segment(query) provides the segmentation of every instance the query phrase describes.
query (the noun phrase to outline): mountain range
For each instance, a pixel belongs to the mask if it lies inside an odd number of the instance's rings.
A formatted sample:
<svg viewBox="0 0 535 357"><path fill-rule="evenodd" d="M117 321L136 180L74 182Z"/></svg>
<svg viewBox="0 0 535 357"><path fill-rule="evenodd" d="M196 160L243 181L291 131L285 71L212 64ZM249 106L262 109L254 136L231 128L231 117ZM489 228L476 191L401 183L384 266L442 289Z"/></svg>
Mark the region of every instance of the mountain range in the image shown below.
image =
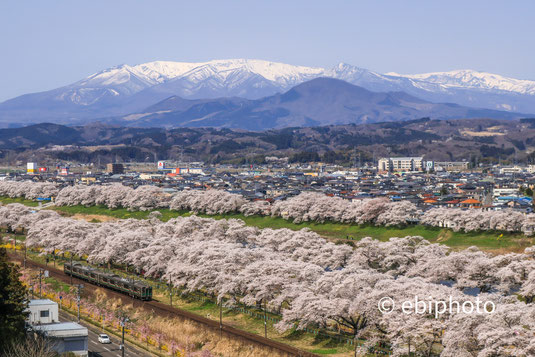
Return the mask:
<svg viewBox="0 0 535 357"><path fill-rule="evenodd" d="M472 118L477 117L507 119L518 118L519 114L487 109L474 109L450 103L445 104L428 102L402 92L373 92L341 80L321 77L300 84L284 93L253 100L235 97L229 98L189 100L176 96L171 97L156 104L139 113L107 120L108 123L134 127L221 127L243 129L258 131L277 128L369 123L410 120L425 117L440 119Z"/></svg>
<svg viewBox="0 0 535 357"><path fill-rule="evenodd" d="M48 121L67 124L81 124L97 120L145 125L186 126L210 125L253 129L287 126L369 122L387 120L402 120L425 116L441 118L487 116L507 118L521 116L515 113L535 113L535 81L520 80L487 73L467 70L410 75L392 73L382 74L346 64L340 64L331 68L297 66L260 60L235 59L193 63L156 61L134 66L123 65L107 69L67 86L44 92L23 95L0 103L0 123L5 126L13 123L26 124ZM352 87L332 81L309 81L323 77L341 80L358 87ZM252 120L256 125L242 126L243 122ZM306 81L314 84L301 87ZM490 109L483 111L468 107ZM342 95L341 100L333 94ZM315 101L306 102L307 97ZM352 92L354 97L346 98ZM324 121L328 115L332 119Z"/></svg>
<svg viewBox="0 0 535 357"><path fill-rule="evenodd" d="M276 129L259 132L224 128L143 128L112 126L96 123L83 126L68 126L45 123L18 128L0 129L0 163L19 166L22 162L34 161L49 165L59 161L68 163L145 162L153 164L158 160L183 160L228 163L261 162L267 156L287 157L297 161L315 161L320 157L327 162L352 163L359 158L364 162L375 162L380 156L424 156L429 160L448 161L474 160L478 162L535 162L535 119L506 120L488 119L433 120L425 118L415 120L354 125L353 124Z"/></svg>

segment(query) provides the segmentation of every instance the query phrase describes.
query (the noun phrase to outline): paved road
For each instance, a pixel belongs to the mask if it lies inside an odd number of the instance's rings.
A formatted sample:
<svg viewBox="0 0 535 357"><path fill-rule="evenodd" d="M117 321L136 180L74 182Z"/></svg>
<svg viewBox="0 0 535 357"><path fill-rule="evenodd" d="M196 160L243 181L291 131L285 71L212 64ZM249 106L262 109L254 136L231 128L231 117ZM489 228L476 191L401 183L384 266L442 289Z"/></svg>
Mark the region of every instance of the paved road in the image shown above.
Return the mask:
<svg viewBox="0 0 535 357"><path fill-rule="evenodd" d="M120 343L120 339L107 333L113 343L109 344L101 344L98 340L99 331L95 328L82 321L79 323L88 329L88 349L90 353L89 356L114 357L122 357L121 350L119 349ZM135 348L127 342L125 352L125 357L149 357L153 355ZM60 314L60 321L73 321L73 317L70 315L61 311Z"/></svg>

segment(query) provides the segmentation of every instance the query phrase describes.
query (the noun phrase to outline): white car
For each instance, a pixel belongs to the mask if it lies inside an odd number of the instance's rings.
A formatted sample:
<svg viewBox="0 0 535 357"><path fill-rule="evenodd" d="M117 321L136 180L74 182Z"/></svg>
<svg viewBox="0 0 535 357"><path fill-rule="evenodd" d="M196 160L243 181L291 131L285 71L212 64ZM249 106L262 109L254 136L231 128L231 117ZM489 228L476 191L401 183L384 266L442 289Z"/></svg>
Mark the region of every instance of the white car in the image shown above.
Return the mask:
<svg viewBox="0 0 535 357"><path fill-rule="evenodd" d="M100 334L98 337L98 341L103 344L110 344L111 342L111 341L108 335L104 334Z"/></svg>

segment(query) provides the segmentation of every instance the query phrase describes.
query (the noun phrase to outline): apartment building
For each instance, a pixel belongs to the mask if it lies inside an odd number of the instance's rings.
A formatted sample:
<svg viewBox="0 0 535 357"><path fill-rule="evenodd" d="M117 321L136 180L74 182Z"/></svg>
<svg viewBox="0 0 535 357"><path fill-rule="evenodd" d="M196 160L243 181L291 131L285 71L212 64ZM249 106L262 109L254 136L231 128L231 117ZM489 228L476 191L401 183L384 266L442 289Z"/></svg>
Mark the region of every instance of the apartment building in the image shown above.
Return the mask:
<svg viewBox="0 0 535 357"><path fill-rule="evenodd" d="M423 161L423 157L392 157L390 158L381 158L378 162L378 171L387 172L398 171L411 172L420 171L424 171L425 167L425 162Z"/></svg>

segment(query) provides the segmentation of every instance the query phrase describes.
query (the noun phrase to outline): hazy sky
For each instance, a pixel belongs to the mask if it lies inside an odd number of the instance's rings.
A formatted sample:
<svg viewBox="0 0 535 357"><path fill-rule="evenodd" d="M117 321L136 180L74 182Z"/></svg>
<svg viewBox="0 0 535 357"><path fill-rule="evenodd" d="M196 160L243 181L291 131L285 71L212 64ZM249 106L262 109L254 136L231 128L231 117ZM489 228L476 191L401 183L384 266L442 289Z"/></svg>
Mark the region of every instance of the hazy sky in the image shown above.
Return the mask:
<svg viewBox="0 0 535 357"><path fill-rule="evenodd" d="M100 70L122 63L133 64L156 60L195 61L229 58L256 58L303 65L328 67L344 62L380 72L412 73L458 69L476 69L524 79L535 79L535 29L533 25L535 1L413 0L328 1L266 0L227 1L131 0L1 0L0 8L0 101L25 93L51 89L71 83Z"/></svg>

